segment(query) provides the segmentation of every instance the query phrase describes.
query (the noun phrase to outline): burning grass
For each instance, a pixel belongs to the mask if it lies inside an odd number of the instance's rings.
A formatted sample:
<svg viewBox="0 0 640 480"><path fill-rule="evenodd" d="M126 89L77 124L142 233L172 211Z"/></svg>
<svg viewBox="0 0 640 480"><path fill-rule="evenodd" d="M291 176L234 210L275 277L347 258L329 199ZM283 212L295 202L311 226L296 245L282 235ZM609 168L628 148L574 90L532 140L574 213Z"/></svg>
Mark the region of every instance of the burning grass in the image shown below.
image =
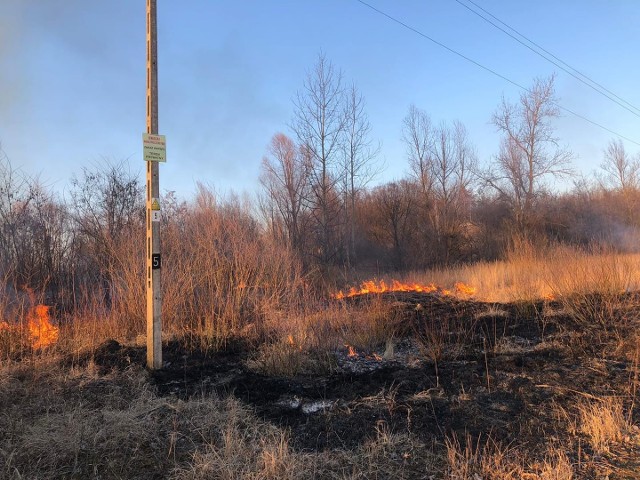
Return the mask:
<svg viewBox="0 0 640 480"><path fill-rule="evenodd" d="M45 349L56 344L59 337L59 327L53 324L50 314L51 307L39 304L29 308L26 314L26 321L20 321L11 323L4 321L0 323L0 351L4 350L9 355L14 353L19 354L28 349L32 351L37 351Z"/></svg>
<svg viewBox="0 0 640 480"><path fill-rule="evenodd" d="M640 291L640 254L620 254L600 248L582 249L563 246L547 247L537 251L530 246L519 252L512 252L506 260L490 262L481 262L462 266L407 273L401 278L389 280L366 280L357 287L352 287L331 294L332 298L341 299L376 293L401 292L432 293L440 295L491 303L526 302L542 300L563 302L567 307L576 307L586 295L597 294L608 296L629 292Z"/></svg>
<svg viewBox="0 0 640 480"><path fill-rule="evenodd" d="M37 305L27 314L27 324L31 340L31 345L33 349L41 349L53 345L57 342L59 335L59 328L52 324L49 312L51 307L44 305Z"/></svg>
<svg viewBox="0 0 640 480"><path fill-rule="evenodd" d="M339 291L330 296L338 300L364 295L397 292L434 293L447 296L453 295L462 296L473 296L476 292L476 288L460 282L455 282L452 289L441 288L433 283L426 284L414 283L405 283L398 280L393 280L388 284L383 280L369 280L363 282L359 288L353 287L346 291Z"/></svg>
<svg viewBox="0 0 640 480"><path fill-rule="evenodd" d="M292 303L276 301L271 293L244 286L242 295L253 295L229 321L210 316L210 330L197 330L192 323L169 322L165 346L166 369L153 373L143 370L144 342L131 328L118 329L122 318L94 307L82 318L68 318L57 324L48 307L33 302L27 307L1 310L6 321L0 324L0 466L0 478L370 478L551 479L640 478L640 413L637 406L639 344L637 334L640 298L635 292L637 257L559 249L530 259L512 257L508 261L412 274L400 280L370 281L342 294L307 296ZM588 307L593 294L613 305L604 323ZM239 298L235 288L225 309ZM16 352L14 342L24 342L25 348Z"/></svg>

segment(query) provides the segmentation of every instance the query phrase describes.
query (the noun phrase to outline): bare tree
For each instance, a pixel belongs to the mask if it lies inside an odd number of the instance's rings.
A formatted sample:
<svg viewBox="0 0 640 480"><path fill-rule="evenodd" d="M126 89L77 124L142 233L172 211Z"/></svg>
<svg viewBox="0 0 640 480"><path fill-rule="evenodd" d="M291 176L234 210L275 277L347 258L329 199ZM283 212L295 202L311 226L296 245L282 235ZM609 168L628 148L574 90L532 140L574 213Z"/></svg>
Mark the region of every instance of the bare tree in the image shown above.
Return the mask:
<svg viewBox="0 0 640 480"><path fill-rule="evenodd" d="M516 228L523 234L528 233L532 226L537 199L544 190L546 179L560 177L572 174L569 166L572 155L568 150L560 146L558 140L554 135L552 120L560 115L554 92L554 77L544 80L538 78L530 89L521 94L519 102L515 104L509 103L504 99L492 118L493 123L503 135L499 153L493 166L480 174L485 182L510 203Z"/></svg>
<svg viewBox="0 0 640 480"><path fill-rule="evenodd" d="M284 225L288 244L299 253L303 253L303 240L306 229L304 224L306 207L305 203L308 198L310 185L309 176L311 167L309 155L306 155L304 150L299 148L292 139L281 133L274 135L268 148L268 155L263 158L262 162L260 180L268 196L270 205L274 210L278 218Z"/></svg>
<svg viewBox="0 0 640 480"><path fill-rule="evenodd" d="M473 178L471 172L475 168L476 160L475 153L469 141L466 129L462 123L455 121L452 127L443 122L434 132L432 160L429 165L432 181L433 208L430 215L436 235L437 242L440 247L439 257L444 263L448 263L460 256L466 231L465 227L469 221L471 202L471 195L470 186Z"/></svg>
<svg viewBox="0 0 640 480"><path fill-rule="evenodd" d="M378 186L368 193L363 202L366 206L364 213L365 219L365 228L369 236L388 253L393 268L398 270L407 267L406 259L414 230L415 211L414 192L417 184L404 180L398 182L392 182Z"/></svg>
<svg viewBox="0 0 640 480"><path fill-rule="evenodd" d="M14 169L2 150L0 150L0 274L4 277L14 277L16 266L22 263L18 232L18 219L22 210L26 209L31 199L28 190L26 182Z"/></svg>
<svg viewBox="0 0 640 480"><path fill-rule="evenodd" d="M602 180L604 186L623 191L640 190L640 155L633 157L627 152L622 141L618 140L611 140L604 152L604 159L600 167L604 172L605 176Z"/></svg>
<svg viewBox="0 0 640 480"><path fill-rule="evenodd" d="M419 187L418 203L417 208L420 214L415 217L416 222L414 226L425 245L433 245L434 232L432 227L433 193L433 187L434 181L432 173L434 138L434 129L427 113L411 104L408 112L403 121L402 130L402 139L406 146L408 159L411 173ZM430 263L434 253L432 248L420 252L423 263Z"/></svg>
<svg viewBox="0 0 640 480"><path fill-rule="evenodd" d="M604 152L604 158L600 166L602 174L596 176L601 190L602 200L609 204L608 208L612 210L609 215L610 219L617 218L625 225L640 225L640 218L638 214L638 207L640 203L640 155L633 156L625 150L622 140L611 140ZM618 226L615 230L624 230L624 226Z"/></svg>
<svg viewBox="0 0 640 480"><path fill-rule="evenodd" d="M309 153L311 161L311 195L312 211L317 225L318 241L317 255L324 265L335 260L338 252L338 232L341 204L339 196L335 195L340 177L340 150L345 126L344 107L344 88L342 82L342 73L336 70L323 54L320 54L315 68L309 72L303 86L303 90L298 93L294 101L295 111L292 127L301 145Z"/></svg>
<svg viewBox="0 0 640 480"><path fill-rule="evenodd" d="M349 266L355 264L355 250L356 202L361 191L374 176L378 172L372 162L380 151L380 144L374 144L370 137L371 131L371 126L365 110L365 100L353 84L346 94L345 109L345 126L344 133L345 137L343 145L344 153L344 184L343 188L344 198L345 223L347 227L346 261Z"/></svg>
<svg viewBox="0 0 640 480"><path fill-rule="evenodd" d="M98 166L92 170L83 167L82 177L72 177L70 194L74 205L74 219L76 226L76 271L79 281L90 281L102 284L105 299L110 302L111 296L113 273L121 267L124 260L123 249L130 248L130 241L143 232L144 218L144 207L142 203L142 186L134 175L130 173L123 162L114 164L107 161L104 165Z"/></svg>
<svg viewBox="0 0 640 480"><path fill-rule="evenodd" d="M427 113L412 105L404 120L403 131L403 139L406 145L410 165L413 175L420 186L424 216L430 224L423 231L432 247L431 251L432 261L448 263L459 256L462 242L470 208L470 188L475 161L475 154L470 144L465 127L457 121L451 126L444 122L438 127L433 126Z"/></svg>
<svg viewBox="0 0 640 480"><path fill-rule="evenodd" d="M430 119L427 113L411 104L408 114L403 121L403 140L407 147L407 153L411 170L420 185L424 197L428 202L431 196L433 184L432 171L431 165L432 161L431 155L433 150L433 127Z"/></svg>

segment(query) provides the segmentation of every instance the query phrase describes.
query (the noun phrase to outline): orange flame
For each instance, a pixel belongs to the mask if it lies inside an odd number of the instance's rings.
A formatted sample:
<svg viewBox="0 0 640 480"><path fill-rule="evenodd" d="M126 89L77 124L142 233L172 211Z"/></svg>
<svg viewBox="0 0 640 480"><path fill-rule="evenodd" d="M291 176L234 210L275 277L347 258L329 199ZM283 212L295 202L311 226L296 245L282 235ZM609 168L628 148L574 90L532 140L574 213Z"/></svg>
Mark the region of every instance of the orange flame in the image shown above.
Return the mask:
<svg viewBox="0 0 640 480"><path fill-rule="evenodd" d="M346 345L344 346L348 348L348 357L357 357L358 355L354 347L348 344L344 344Z"/></svg>
<svg viewBox="0 0 640 480"><path fill-rule="evenodd" d="M37 305L27 314L27 324L32 343L32 347L35 349L43 348L51 345L57 342L59 334L59 328L51 324L50 320L49 311L50 307L45 305Z"/></svg>
<svg viewBox="0 0 640 480"><path fill-rule="evenodd" d="M457 282L454 286L456 292L470 296L475 294L476 292L476 288L472 286L467 285L461 282Z"/></svg>
<svg viewBox="0 0 640 480"><path fill-rule="evenodd" d="M287 337L286 342L289 347L302 351L303 348L301 344L296 343L292 334L288 334Z"/></svg>
<svg viewBox="0 0 640 480"><path fill-rule="evenodd" d="M430 293L437 292L443 295L453 295L454 291L447 289L443 289L434 284L404 283L394 279L389 286L383 279L377 282L373 279L362 283L360 288L352 287L347 291L340 291L330 296L338 300L346 298L373 293L398 292L407 292ZM474 295L476 292L476 288L459 282L454 285L455 293L466 295Z"/></svg>

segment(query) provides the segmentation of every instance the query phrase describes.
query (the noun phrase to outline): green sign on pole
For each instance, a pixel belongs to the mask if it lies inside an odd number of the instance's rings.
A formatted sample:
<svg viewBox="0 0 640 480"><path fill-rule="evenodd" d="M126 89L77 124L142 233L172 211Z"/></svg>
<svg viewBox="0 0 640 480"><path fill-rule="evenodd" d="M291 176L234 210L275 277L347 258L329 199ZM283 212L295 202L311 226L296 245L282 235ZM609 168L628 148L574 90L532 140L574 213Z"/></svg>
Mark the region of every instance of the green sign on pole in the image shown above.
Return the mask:
<svg viewBox="0 0 640 480"><path fill-rule="evenodd" d="M159 135L144 133L143 136L143 157L144 161L166 162L166 140L164 135Z"/></svg>

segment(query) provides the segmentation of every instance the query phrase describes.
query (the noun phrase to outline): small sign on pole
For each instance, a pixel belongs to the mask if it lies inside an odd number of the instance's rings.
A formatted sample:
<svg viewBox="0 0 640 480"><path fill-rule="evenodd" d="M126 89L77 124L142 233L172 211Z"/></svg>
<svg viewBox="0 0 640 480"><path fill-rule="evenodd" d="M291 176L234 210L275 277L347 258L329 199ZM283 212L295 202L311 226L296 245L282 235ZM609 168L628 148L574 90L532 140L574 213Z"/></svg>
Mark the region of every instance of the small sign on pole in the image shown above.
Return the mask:
<svg viewBox="0 0 640 480"><path fill-rule="evenodd" d="M143 136L143 157L144 161L166 162L166 139L164 135L160 135L144 133Z"/></svg>

